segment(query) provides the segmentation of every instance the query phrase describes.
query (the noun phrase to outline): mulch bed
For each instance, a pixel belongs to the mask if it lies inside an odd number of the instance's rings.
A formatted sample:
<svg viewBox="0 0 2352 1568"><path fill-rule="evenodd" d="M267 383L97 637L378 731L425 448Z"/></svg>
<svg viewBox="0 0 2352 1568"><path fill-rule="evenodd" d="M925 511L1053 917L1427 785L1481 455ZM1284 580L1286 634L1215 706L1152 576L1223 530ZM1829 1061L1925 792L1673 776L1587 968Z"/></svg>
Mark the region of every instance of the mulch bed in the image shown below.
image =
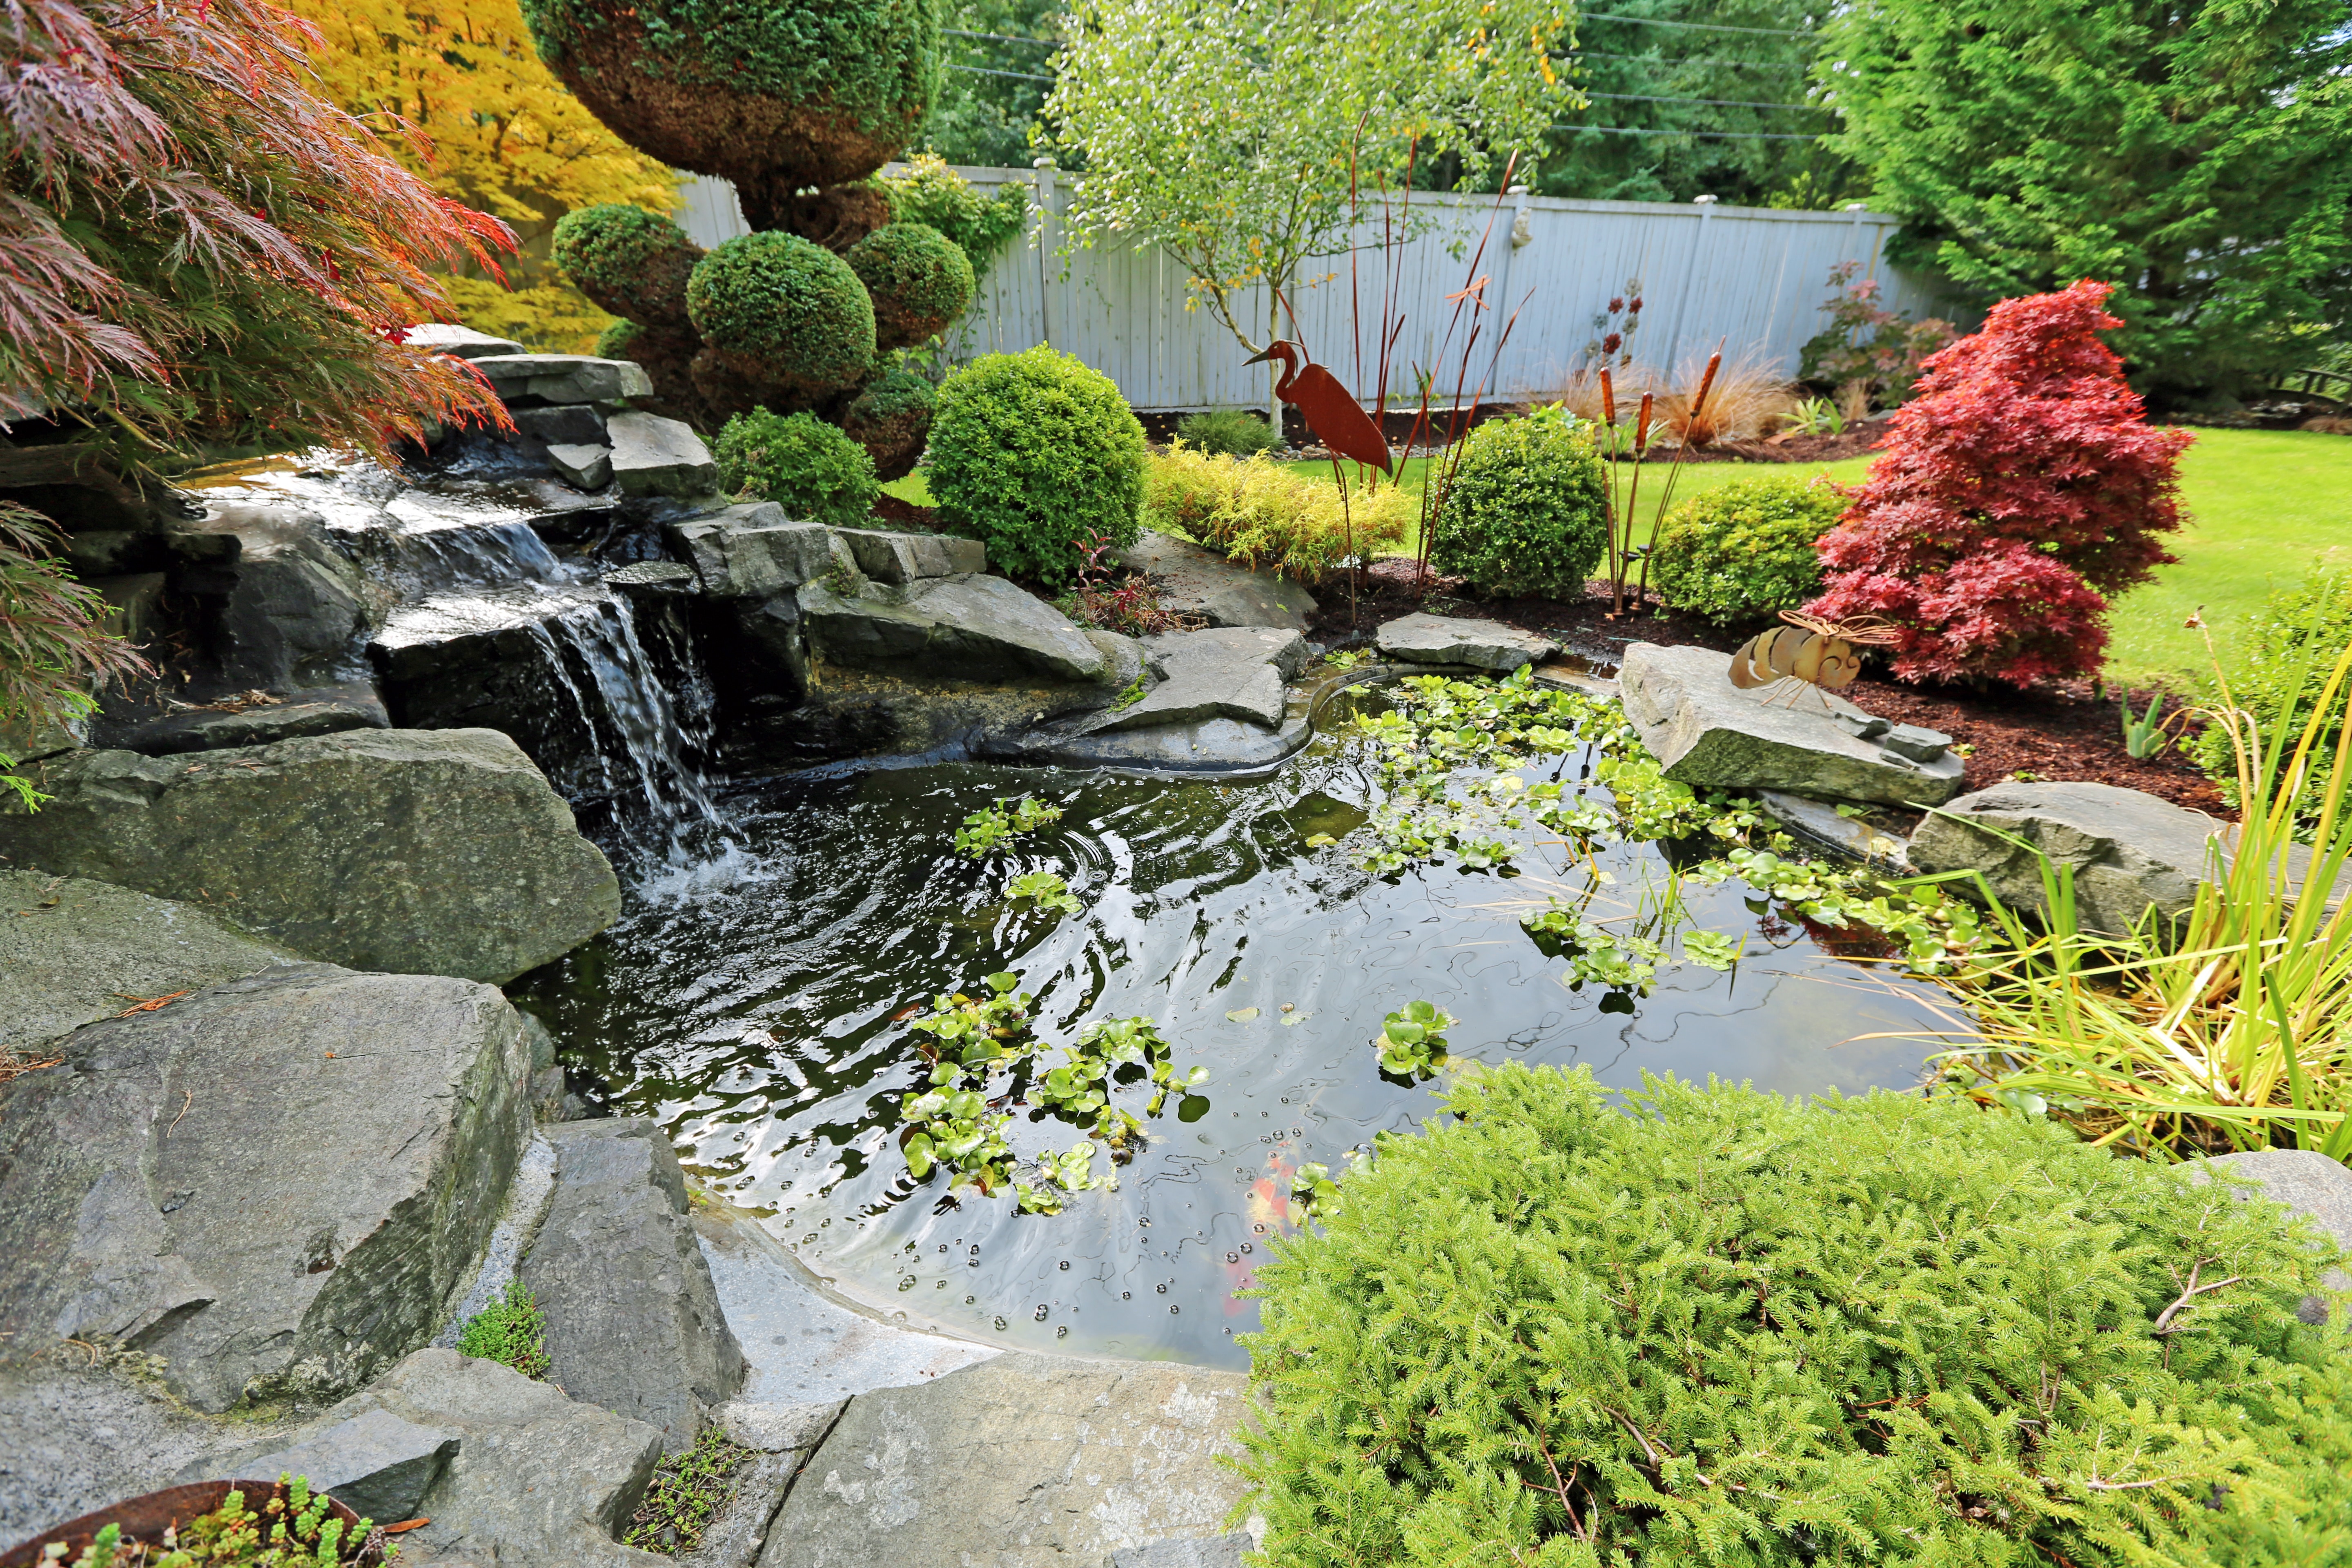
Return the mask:
<svg viewBox="0 0 2352 1568"><path fill-rule="evenodd" d="M1865 675L1843 694L1869 713L1943 731L1971 752L1963 758L1967 789L1982 789L2021 773L2043 780L2093 782L2129 788L2219 816L2226 814L2216 788L2179 750L2153 759L2133 759L2122 744L2118 701L2114 692L2095 697L2088 681L2060 682L2027 692L1918 687ZM1762 626L1725 628L1653 605L1647 613L1612 621L1605 584L1575 605L1543 599L1463 599L1459 580L1437 578L1425 604L1412 592L1410 561L1377 563L1358 601L1352 627L1344 583L1320 589L1312 634L1324 641L1365 643L1380 623L1417 609L1486 619L1548 635L1601 670L1614 669L1625 643L1639 640L1667 646L1700 646L1730 652ZM2176 713L2181 703L2168 697L2163 711ZM2141 711L2151 693L2137 693Z"/></svg>

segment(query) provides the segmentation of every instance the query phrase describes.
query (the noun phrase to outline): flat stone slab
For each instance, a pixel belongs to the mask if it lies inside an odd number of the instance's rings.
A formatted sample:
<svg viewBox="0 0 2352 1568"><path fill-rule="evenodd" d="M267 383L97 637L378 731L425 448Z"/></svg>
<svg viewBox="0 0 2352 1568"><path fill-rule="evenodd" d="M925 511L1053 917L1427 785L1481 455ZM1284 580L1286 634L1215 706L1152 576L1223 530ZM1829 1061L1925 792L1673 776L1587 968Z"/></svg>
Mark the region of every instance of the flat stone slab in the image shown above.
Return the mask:
<svg viewBox="0 0 2352 1568"><path fill-rule="evenodd" d="M613 482L626 495L660 495L684 499L708 494L717 487L718 466L699 437L683 422L634 410L611 416L606 422L610 449L608 460Z"/></svg>
<svg viewBox="0 0 2352 1568"><path fill-rule="evenodd" d="M526 355L522 343L480 332L457 324L425 323L408 326L404 336L406 345L426 352L468 360Z"/></svg>
<svg viewBox="0 0 2352 1568"><path fill-rule="evenodd" d="M1304 639L1298 632L1269 627L1230 627L1160 634L1145 641L1146 653L1165 671L1165 679L1136 702L1101 716L1087 727L1089 733L1099 734L1230 719L1273 730L1282 725L1286 701L1286 683L1302 673L1308 655Z"/></svg>
<svg viewBox="0 0 2352 1568"><path fill-rule="evenodd" d="M844 528L832 531L848 545L859 569L875 583L907 584L928 578L980 574L986 571L985 547L981 541L940 534Z"/></svg>
<svg viewBox="0 0 2352 1568"><path fill-rule="evenodd" d="M1619 677L1624 710L1667 778L1698 787L1773 789L1824 799L1920 805L1939 805L1960 792L1963 763L1955 755L1920 763L1851 731L1885 723L1830 693L1801 692L1794 705L1731 685L1727 656L1709 649L1635 643L1625 647Z"/></svg>
<svg viewBox="0 0 2352 1568"><path fill-rule="evenodd" d="M110 884L32 872L0 871L0 1048L32 1055L85 1025L117 1016L145 999L197 990L293 960L292 955L235 929L194 905L152 897Z"/></svg>
<svg viewBox="0 0 2352 1568"><path fill-rule="evenodd" d="M608 444L605 415L593 405L562 405L509 410L520 434L551 444L602 446Z"/></svg>
<svg viewBox="0 0 2352 1568"><path fill-rule="evenodd" d="M558 444L548 447L549 461L558 476L566 482L584 491L600 490L614 480L613 449L605 445Z"/></svg>
<svg viewBox="0 0 2352 1568"><path fill-rule="evenodd" d="M2229 1181L2243 1195L2257 1194L2284 1205L2290 1212L2308 1219L2347 1254L2352 1254L2352 1171L2340 1162L2315 1151L2273 1148L2214 1157L2199 1163ZM2352 1292L2352 1274L2332 1268L2322 1278L2330 1289Z"/></svg>
<svg viewBox="0 0 2352 1568"><path fill-rule="evenodd" d="M392 727L383 701L370 682L361 680L287 691L268 701L247 700L179 709L136 723L102 725L96 735L100 748L130 750L156 756L267 745L291 739Z"/></svg>
<svg viewBox="0 0 2352 1568"><path fill-rule="evenodd" d="M544 1218L518 1273L546 1317L551 1378L571 1395L662 1429L666 1452L690 1447L709 1412L734 1396L744 1377L744 1357L727 1323L691 1224L683 1172L665 1133L647 1118L614 1118L562 1124L546 1130L556 1156L555 1180Z"/></svg>
<svg viewBox="0 0 2352 1568"><path fill-rule="evenodd" d="M1906 841L1861 819L1843 816L1832 805L1780 791L1758 791L1758 802L1768 814L1796 837L1850 858L1870 864L1894 875L1910 875L1916 869L1906 858Z"/></svg>
<svg viewBox="0 0 2352 1568"><path fill-rule="evenodd" d="M0 854L16 865L200 903L260 939L301 954L361 969L448 974L501 984L575 947L618 917L618 882L601 851L578 834L571 810L510 738L493 730L362 731L184 757L152 758L120 750L66 752L26 770L53 800L30 816L10 796L0 800Z"/></svg>
<svg viewBox="0 0 2352 1568"><path fill-rule="evenodd" d="M857 1397L813 1456L770 1531L760 1568L867 1568L872 1565L986 1563L991 1568L1066 1568L1163 1542L1216 1539L1244 1485L1217 1458L1238 1451L1231 1436L1245 1416L1246 1375L1169 1363L1103 1363L1012 1352L917 1387L877 1391Z"/></svg>
<svg viewBox="0 0 2352 1568"><path fill-rule="evenodd" d="M583 355L523 353L478 357L471 362L489 380L494 391L506 402L530 399L542 404L586 404L654 395L650 377L637 363Z"/></svg>
<svg viewBox="0 0 2352 1568"><path fill-rule="evenodd" d="M382 1524L418 1518L427 1491L460 1447L461 1437L447 1428L420 1426L378 1407L307 1432L290 1445L218 1457L184 1469L174 1483L285 1476L306 1478L313 1492L323 1491L363 1517Z"/></svg>
<svg viewBox="0 0 2352 1568"><path fill-rule="evenodd" d="M780 506L772 502L741 503L667 528L668 542L698 574L705 595L719 598L766 599L832 575L852 584L862 576L846 542L824 525L790 520Z"/></svg>
<svg viewBox="0 0 2352 1568"><path fill-rule="evenodd" d="M1313 595L1297 583L1235 563L1200 545L1147 530L1135 544L1118 552L1121 564L1150 576L1165 609L1212 626L1266 626L1305 632L1318 605Z"/></svg>
<svg viewBox="0 0 2352 1568"><path fill-rule="evenodd" d="M2188 915L2209 867L2213 837L2224 826L2214 818L2135 790L2092 783L2011 783L1959 796L1921 824L1909 843L1908 857L1923 873L1979 868L1995 897L2012 910L2046 914L2040 851L2054 868L2073 868L2078 920L2085 930L2119 933L2132 931L2152 909L2167 922ZM1980 897L1974 882L1958 882L1955 889Z"/></svg>
<svg viewBox="0 0 2352 1568"><path fill-rule="evenodd" d="M1119 646L1133 649L1131 641L1104 633L1089 635L1055 609L1003 577L959 574L898 586L876 585L846 597L820 581L807 584L798 592L801 614L812 653L824 662L967 681L1027 676L1063 681L1106 682L1121 676Z"/></svg>
<svg viewBox="0 0 2352 1568"><path fill-rule="evenodd" d="M1560 654L1559 643L1488 620L1459 618L1416 612L1383 624L1376 633L1376 648L1382 657L1410 663L1464 666L1507 673L1529 664L1539 665Z"/></svg>
<svg viewBox="0 0 2352 1568"><path fill-rule="evenodd" d="M65 1063L20 1077L0 1103L0 1363L30 1360L69 1338L115 1342L166 1359L165 1381L190 1406L217 1413L249 1400L332 1397L367 1380L430 1333L482 1252L530 1128L526 1092L531 1057L520 1016L493 987L446 977L365 974L305 963L274 967L149 1011L93 1025L73 1035Z"/></svg>

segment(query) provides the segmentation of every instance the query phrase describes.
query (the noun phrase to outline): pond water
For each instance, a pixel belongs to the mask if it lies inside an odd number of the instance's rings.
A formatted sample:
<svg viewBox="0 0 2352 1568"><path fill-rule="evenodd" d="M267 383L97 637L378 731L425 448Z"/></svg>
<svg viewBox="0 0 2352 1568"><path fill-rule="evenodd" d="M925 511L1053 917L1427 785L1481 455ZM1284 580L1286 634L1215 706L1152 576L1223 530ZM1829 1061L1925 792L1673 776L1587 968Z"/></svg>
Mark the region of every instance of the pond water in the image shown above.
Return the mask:
<svg viewBox="0 0 2352 1568"><path fill-rule="evenodd" d="M845 1293L974 1338L1028 1348L1245 1366L1234 1336L1256 1328L1256 1303L1235 1297L1293 1220L1288 1197L1302 1162L1339 1167L1380 1131L1409 1131L1435 1110L1443 1080L1412 1084L1382 1074L1370 1044L1387 1013L1423 998L1455 1016L1449 1049L1468 1061L1589 1065L1604 1084L1637 1089L1645 1072L1725 1078L1790 1094L1919 1084L1924 1047L1858 1036L1937 1026L1929 988L1835 957L1734 882L1683 889L1696 924L1747 940L1732 972L1666 964L1646 998L1574 990L1518 924L1519 913L1606 873L1593 913L1624 912L1666 869L1655 847L1621 845L1564 872L1532 856L1517 876L1426 866L1383 879L1355 868L1349 837L1379 796L1369 745L1341 726L1272 779L1244 783L944 764L815 772L734 795L726 804L733 842L698 868L646 882L614 929L514 988L621 1113L656 1117L714 1187L760 1213L812 1270ZM1114 1190L1076 1193L1060 1215L1017 1215L1010 1196L950 1198L944 1172L915 1183L898 1149L897 1106L928 1074L903 1015L1003 969L1036 994L1039 1034L1066 1043L1087 1021L1147 1014L1172 1042L1179 1072L1199 1063L1211 1076L1188 1100L1171 1097ZM1023 792L1063 807L1059 822L977 864L950 847L966 815ZM1007 902L1012 879L1042 868L1063 874L1087 910L1069 918ZM1007 1137L1025 1155L1068 1148L1081 1130L1021 1115ZM1577 781L1592 759L1574 749L1523 773Z"/></svg>

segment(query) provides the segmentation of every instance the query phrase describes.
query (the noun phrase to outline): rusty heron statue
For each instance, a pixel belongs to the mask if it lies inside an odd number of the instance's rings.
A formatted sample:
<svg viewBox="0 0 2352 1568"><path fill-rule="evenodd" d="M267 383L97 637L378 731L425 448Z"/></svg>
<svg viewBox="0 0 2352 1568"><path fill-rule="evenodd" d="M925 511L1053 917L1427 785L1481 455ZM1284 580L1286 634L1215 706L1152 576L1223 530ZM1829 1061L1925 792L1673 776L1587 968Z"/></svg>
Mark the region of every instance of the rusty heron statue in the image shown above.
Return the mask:
<svg viewBox="0 0 2352 1568"><path fill-rule="evenodd" d="M1266 349L1245 363L1253 364L1279 359L1284 368L1274 392L1276 398L1298 410L1312 435L1334 453L1392 476L1393 459L1380 429L1336 375L1320 364L1301 362L1302 356L1296 343L1276 339Z"/></svg>

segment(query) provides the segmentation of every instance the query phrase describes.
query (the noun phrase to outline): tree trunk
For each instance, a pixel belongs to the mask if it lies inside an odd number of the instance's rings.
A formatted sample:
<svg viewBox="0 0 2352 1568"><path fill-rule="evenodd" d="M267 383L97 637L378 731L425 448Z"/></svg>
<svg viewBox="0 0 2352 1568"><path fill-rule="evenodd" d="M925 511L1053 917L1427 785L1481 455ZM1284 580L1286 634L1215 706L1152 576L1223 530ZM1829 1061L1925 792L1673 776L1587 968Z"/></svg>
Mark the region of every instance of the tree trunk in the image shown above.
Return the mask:
<svg viewBox="0 0 2352 1568"><path fill-rule="evenodd" d="M1286 421L1284 406L1274 390L1280 383L1284 368L1279 361L1268 361L1265 368L1268 373L1268 420L1278 444L1285 438ZM1281 336L1278 297L1276 289L1269 282L1268 326L1267 338L1268 344Z"/></svg>

